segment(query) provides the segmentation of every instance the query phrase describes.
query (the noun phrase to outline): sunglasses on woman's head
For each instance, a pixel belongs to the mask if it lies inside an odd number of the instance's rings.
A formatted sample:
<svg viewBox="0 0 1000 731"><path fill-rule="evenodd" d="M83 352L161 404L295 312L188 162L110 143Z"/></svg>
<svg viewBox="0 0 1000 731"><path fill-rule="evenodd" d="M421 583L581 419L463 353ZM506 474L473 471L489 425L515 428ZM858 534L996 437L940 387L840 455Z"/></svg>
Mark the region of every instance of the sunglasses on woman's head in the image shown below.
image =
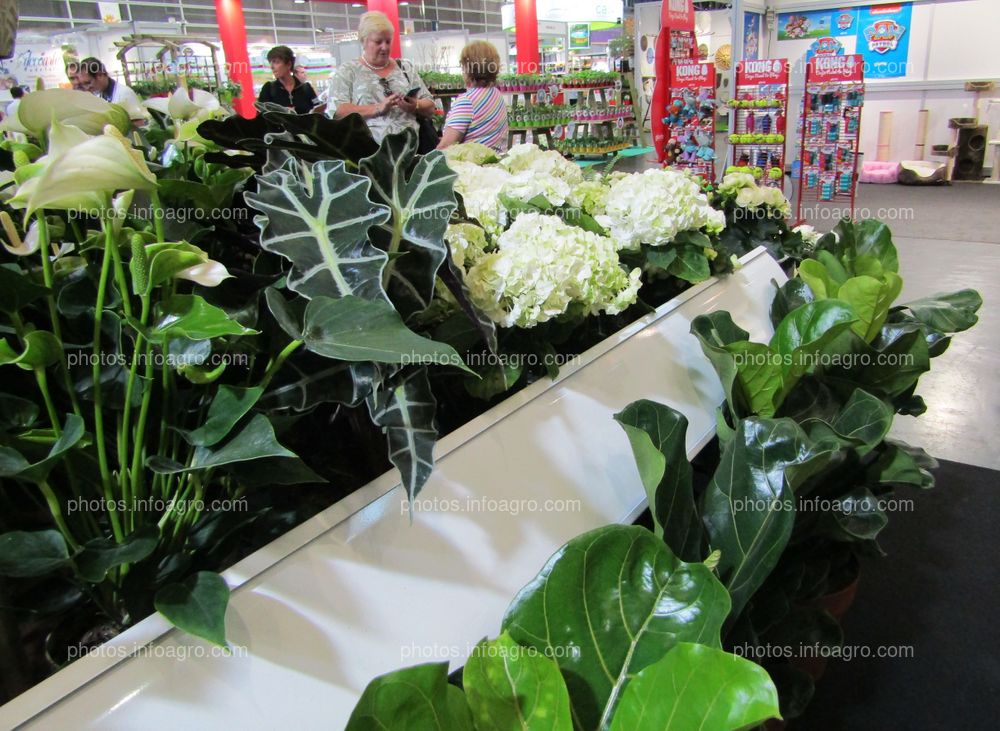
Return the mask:
<svg viewBox="0 0 1000 731"><path fill-rule="evenodd" d="M379 82L386 97L391 96L393 92L392 91L388 79L383 78L379 78Z"/></svg>

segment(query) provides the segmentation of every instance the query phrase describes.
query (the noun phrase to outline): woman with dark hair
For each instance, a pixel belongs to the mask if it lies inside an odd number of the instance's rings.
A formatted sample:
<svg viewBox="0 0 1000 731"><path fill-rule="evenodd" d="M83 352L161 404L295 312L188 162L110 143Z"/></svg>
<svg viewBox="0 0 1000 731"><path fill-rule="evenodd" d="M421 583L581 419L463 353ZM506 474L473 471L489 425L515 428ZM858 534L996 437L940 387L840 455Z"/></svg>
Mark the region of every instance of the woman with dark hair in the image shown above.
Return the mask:
<svg viewBox="0 0 1000 731"><path fill-rule="evenodd" d="M256 101L275 104L285 107L299 114L322 111L322 105L310 83L300 81L293 73L296 57L288 46L277 46L268 51L267 58L275 79L264 84Z"/></svg>

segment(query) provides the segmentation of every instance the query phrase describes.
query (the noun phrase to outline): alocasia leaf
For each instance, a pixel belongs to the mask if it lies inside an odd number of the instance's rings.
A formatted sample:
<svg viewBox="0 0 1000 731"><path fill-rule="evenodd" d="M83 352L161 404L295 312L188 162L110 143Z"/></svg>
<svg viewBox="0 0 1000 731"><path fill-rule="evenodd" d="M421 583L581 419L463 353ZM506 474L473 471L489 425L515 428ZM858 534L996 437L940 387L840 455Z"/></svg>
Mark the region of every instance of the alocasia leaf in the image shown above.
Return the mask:
<svg viewBox="0 0 1000 731"><path fill-rule="evenodd" d="M660 731L692 731L697 729L724 731L754 728L769 718L780 718L777 691L766 671L756 663L712 647L682 642L669 651L662 659L639 672L626 689L611 726L611 731L636 731L642 729L656 729Z"/></svg>
<svg viewBox="0 0 1000 731"><path fill-rule="evenodd" d="M346 726L345 731L448 731L472 731L474 727L465 695L457 687L448 684L448 662L419 665L388 673L372 680L364 690Z"/></svg>
<svg viewBox="0 0 1000 731"><path fill-rule="evenodd" d="M388 256L371 245L368 238L369 228L388 221L389 209L369 201L368 193L371 183L368 178L346 172L342 161L324 161L314 164L305 183L299 180L293 166L293 160L285 168L257 178L259 191L245 195L248 204L263 214L255 219L261 230L261 247L291 260L292 266L287 278L287 287L309 299L317 296L340 297L351 295L365 299L386 299L381 278Z"/></svg>
<svg viewBox="0 0 1000 731"><path fill-rule="evenodd" d="M569 689L575 728L591 730L607 728L632 677L657 661L678 642L695 642L720 648L720 628L731 607L727 593L706 564L680 562L660 539L643 527L614 525L600 528L578 536L559 549L542 570L513 600L503 621L503 628L521 645L533 647L558 661Z"/></svg>
<svg viewBox="0 0 1000 731"><path fill-rule="evenodd" d="M411 502L423 487L433 470L433 451L437 437L434 419L437 404L430 387L426 367L408 369L367 399L372 421L386 433L389 450L389 459L400 471L402 483Z"/></svg>
<svg viewBox="0 0 1000 731"><path fill-rule="evenodd" d="M416 156L417 142L416 134L408 130L402 134L389 135L384 138L377 153L361 161L360 170L371 178L371 199L381 206L388 207L390 215L380 220L372 232L372 242L390 256L382 275L382 284L405 321L414 313L425 310L431 301L438 272L446 257L447 247L444 237L450 218L457 206L453 187L458 175L448 167L445 156L437 151L421 156Z"/></svg>

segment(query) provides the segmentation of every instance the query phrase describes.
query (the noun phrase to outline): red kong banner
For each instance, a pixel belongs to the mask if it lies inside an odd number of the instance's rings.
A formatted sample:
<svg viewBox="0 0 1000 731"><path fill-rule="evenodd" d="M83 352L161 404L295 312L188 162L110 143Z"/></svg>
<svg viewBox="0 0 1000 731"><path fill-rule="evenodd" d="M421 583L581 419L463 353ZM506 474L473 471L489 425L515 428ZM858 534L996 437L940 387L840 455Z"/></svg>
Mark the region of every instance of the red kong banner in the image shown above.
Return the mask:
<svg viewBox="0 0 1000 731"><path fill-rule="evenodd" d="M694 22L694 11L693 0L664 0L661 7L661 27L675 27L687 25L693 26Z"/></svg>
<svg viewBox="0 0 1000 731"><path fill-rule="evenodd" d="M760 60L744 60L737 63L737 86L766 85L774 84L787 85L789 78L789 69L787 59L764 59Z"/></svg>
<svg viewBox="0 0 1000 731"><path fill-rule="evenodd" d="M810 82L862 82L864 62L862 55L847 55L843 56L815 56L809 61L807 79Z"/></svg>
<svg viewBox="0 0 1000 731"><path fill-rule="evenodd" d="M670 88L699 87L715 87L715 65L696 61L682 61L674 64L670 71Z"/></svg>

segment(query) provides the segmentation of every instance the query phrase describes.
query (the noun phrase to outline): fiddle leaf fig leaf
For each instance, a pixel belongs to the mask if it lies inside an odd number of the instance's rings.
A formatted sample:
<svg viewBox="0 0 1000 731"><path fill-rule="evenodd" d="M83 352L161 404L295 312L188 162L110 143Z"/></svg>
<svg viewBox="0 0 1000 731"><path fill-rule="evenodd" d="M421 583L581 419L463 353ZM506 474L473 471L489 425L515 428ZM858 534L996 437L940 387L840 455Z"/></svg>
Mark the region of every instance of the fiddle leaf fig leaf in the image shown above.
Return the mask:
<svg viewBox="0 0 1000 731"><path fill-rule="evenodd" d="M676 558L662 540L643 527L614 525L600 528L574 538L556 552L539 574L515 596L503 621L503 627L518 644L533 648L558 661L568 688L576 728L597 729L608 727L630 682L643 669L655 663L678 642L695 642L720 648L720 630L730 608L729 595L704 563L685 563Z"/></svg>
<svg viewBox="0 0 1000 731"><path fill-rule="evenodd" d="M286 281L288 288L310 299L319 296L335 297L353 296L371 300L387 300L381 278L388 256L368 242L369 228L382 224L389 219L389 208L369 201L369 178L346 172L342 161L321 161L313 165L306 184L299 180L292 160L283 168L257 178L259 191L244 195L248 205L263 213L254 219L261 230L261 246L266 250L281 255L293 263Z"/></svg>
<svg viewBox="0 0 1000 731"><path fill-rule="evenodd" d="M902 307L910 311L914 317L928 327L943 333L953 333L963 331L975 325L978 320L977 312L982 306L982 298L976 290L967 289L945 294L939 294L905 303Z"/></svg>
<svg viewBox="0 0 1000 731"><path fill-rule="evenodd" d="M465 695L456 687L448 684L448 663L428 663L388 673L372 680L365 689L347 723L345 731L384 731L389 728L395 731L473 731L474 726Z"/></svg>

